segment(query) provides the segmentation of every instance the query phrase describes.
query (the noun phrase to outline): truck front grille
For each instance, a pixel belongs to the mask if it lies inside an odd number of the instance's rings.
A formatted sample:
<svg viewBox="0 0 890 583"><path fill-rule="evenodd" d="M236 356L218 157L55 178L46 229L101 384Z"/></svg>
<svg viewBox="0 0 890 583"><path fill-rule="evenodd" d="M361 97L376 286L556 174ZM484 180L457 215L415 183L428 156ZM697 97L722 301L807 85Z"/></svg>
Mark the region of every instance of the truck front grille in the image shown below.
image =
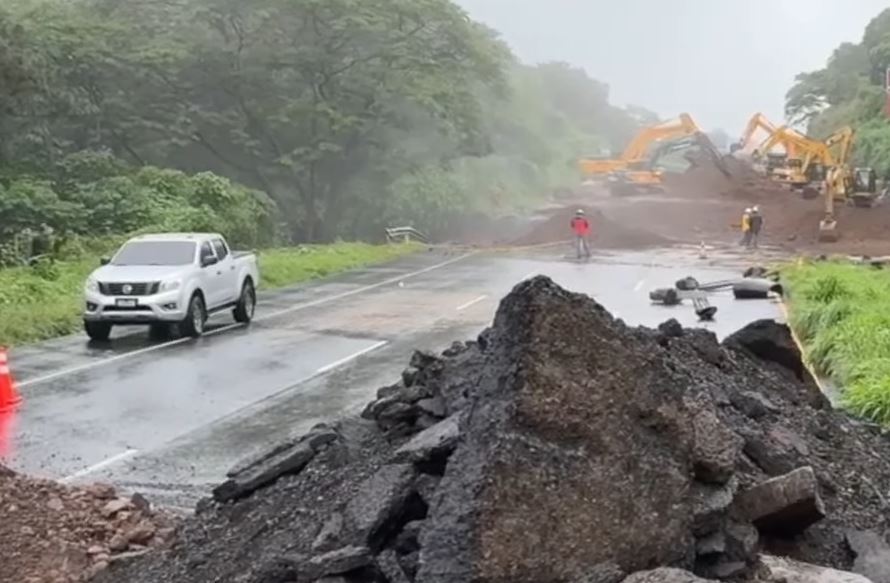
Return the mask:
<svg viewBox="0 0 890 583"><path fill-rule="evenodd" d="M111 296L145 296L157 294L161 282L142 282L140 283L99 283L100 292L104 295Z"/></svg>

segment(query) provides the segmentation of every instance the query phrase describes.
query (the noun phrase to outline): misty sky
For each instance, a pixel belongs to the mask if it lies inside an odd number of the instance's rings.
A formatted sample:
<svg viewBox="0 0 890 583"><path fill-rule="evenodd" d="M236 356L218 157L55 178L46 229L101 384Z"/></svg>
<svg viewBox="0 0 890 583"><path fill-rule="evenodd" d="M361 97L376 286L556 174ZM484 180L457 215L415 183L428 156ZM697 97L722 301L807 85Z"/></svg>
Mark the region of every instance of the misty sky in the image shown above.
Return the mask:
<svg viewBox="0 0 890 583"><path fill-rule="evenodd" d="M732 136L740 135L750 114L760 110L778 124L783 120L784 95L799 72L821 68L835 47L843 41L859 42L868 21L890 5L890 0L455 0L475 18L498 30L523 61L530 63L552 60L566 61L585 68L590 75L610 85L613 104L638 104L654 110L666 119L688 111L707 131L721 126Z"/></svg>

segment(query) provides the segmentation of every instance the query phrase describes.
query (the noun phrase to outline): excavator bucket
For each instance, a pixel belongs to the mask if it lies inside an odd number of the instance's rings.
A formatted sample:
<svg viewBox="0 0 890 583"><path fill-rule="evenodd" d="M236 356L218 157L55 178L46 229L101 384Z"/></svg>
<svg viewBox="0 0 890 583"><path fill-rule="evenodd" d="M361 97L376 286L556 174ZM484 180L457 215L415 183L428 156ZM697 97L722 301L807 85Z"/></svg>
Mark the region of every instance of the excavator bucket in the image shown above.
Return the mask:
<svg viewBox="0 0 890 583"><path fill-rule="evenodd" d="M820 220L818 239L821 242L835 242L839 240L840 236L837 226L837 221L831 217L827 217L821 221Z"/></svg>

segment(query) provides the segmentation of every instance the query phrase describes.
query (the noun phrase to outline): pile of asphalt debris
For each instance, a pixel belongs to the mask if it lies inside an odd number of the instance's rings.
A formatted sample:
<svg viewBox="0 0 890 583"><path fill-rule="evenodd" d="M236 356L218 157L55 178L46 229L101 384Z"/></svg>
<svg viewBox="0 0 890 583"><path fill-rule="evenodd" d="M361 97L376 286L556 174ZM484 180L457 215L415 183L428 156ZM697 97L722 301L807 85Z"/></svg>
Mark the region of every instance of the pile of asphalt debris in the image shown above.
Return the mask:
<svg viewBox="0 0 890 583"><path fill-rule="evenodd" d="M239 465L181 528L177 544L104 572L98 580L134 583L227 581L232 583L349 582L691 583L704 580L795 582L890 582L890 547L887 543L890 442L878 427L857 422L834 410L805 370L787 327L766 320L752 324L719 344L710 331L685 329L671 320L657 330L628 327L587 296L570 293L543 276L520 283L501 303L494 322L476 341L455 345L440 356L416 353L399 383L382 389L360 417L314 428L308 435Z"/></svg>

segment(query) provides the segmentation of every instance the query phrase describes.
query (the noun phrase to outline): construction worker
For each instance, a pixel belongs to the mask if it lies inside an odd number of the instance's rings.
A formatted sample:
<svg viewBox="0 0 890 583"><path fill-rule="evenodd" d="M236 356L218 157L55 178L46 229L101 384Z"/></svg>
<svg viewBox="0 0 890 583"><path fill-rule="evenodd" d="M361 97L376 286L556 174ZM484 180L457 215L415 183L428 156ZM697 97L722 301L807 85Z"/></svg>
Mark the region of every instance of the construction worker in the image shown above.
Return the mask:
<svg viewBox="0 0 890 583"><path fill-rule="evenodd" d="M747 247L749 246L751 234L750 228L751 226L751 216L752 208L746 208L742 216L741 225L742 237L740 245Z"/></svg>
<svg viewBox="0 0 890 583"><path fill-rule="evenodd" d="M754 206L749 217L749 226L750 234L748 242L748 247L758 248L758 240L763 227L763 217L760 213L759 206Z"/></svg>
<svg viewBox="0 0 890 583"><path fill-rule="evenodd" d="M576 212L570 223L571 229L575 235L577 256L579 260L583 257L589 258L591 256L587 239L590 234L590 224L583 210L579 208Z"/></svg>

